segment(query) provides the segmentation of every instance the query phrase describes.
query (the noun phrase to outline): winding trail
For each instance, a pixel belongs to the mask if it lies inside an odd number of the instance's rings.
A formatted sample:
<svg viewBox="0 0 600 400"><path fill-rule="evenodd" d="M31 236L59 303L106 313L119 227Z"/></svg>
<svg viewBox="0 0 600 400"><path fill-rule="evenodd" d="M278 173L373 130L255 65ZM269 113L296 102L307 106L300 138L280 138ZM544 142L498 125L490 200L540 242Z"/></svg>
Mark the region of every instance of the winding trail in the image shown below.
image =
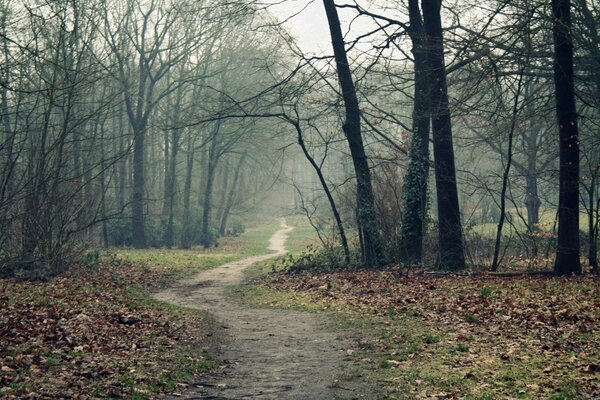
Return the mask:
<svg viewBox="0 0 600 400"><path fill-rule="evenodd" d="M190 279L156 294L155 298L172 304L210 311L223 327L215 335L219 335L217 354L227 362L227 368L211 373L181 396L171 398L203 399L324 399L378 398L357 375L346 351L353 346L353 339L344 332L336 332L325 317L312 313L264 308L256 308L229 301L223 293L226 286L241 283L244 269L257 262L263 261L286 253L285 244L288 234L292 229L282 218L281 229L271 237L268 249L275 252L265 255L250 257L202 272Z"/></svg>

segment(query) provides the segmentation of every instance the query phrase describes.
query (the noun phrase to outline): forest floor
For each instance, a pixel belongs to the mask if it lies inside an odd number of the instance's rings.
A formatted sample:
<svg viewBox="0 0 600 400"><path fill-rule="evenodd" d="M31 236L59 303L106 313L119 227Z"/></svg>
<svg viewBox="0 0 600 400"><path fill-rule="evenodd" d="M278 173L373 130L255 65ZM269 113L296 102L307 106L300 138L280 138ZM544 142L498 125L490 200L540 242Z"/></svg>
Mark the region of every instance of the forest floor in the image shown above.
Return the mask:
<svg viewBox="0 0 600 400"><path fill-rule="evenodd" d="M340 328L360 329L362 337L348 352L370 380L374 380L386 391L386 399L548 399L556 400L600 398L600 280L593 276L558 278L525 275L508 277L465 275L434 276L416 273L408 276L397 270L385 270L290 274L284 271L272 273L273 266L258 264L251 273L253 281L239 287L235 292L246 302L280 309L307 310L327 315L338 322Z"/></svg>
<svg viewBox="0 0 600 400"><path fill-rule="evenodd" d="M117 249L98 258L86 257L84 264L48 281L25 281L13 279L0 279L0 398L14 399L121 398L140 399L155 398L166 392L174 393L184 389L192 376L220 365L209 352L213 346L215 321L208 312L177 307L151 299L152 293L200 271L253 255L266 253L265 244L279 226L277 220L260 227L251 229L240 237L222 239L219 247L208 250L149 249L145 250Z"/></svg>
<svg viewBox="0 0 600 400"><path fill-rule="evenodd" d="M390 270L290 273L279 271L270 259L284 253L284 243L296 253L313 241L309 226L291 218L294 231L275 222L249 232L241 238L223 240L218 248L210 250L120 250L47 282L24 282L0 278L0 398L64 399L116 398L151 399L170 393L168 398L225 399L253 398L274 399L520 399L600 399L600 282L596 276L557 278L529 276L497 277L485 275L459 275L437 276ZM271 254L265 254L269 237Z"/></svg>

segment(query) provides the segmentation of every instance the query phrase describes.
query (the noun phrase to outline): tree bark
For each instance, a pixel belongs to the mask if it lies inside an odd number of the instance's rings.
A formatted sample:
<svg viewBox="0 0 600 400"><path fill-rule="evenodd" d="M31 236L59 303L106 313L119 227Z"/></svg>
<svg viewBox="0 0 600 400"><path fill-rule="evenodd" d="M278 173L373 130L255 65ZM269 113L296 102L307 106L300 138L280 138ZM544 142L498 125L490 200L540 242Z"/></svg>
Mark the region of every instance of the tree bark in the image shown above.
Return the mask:
<svg viewBox="0 0 600 400"><path fill-rule="evenodd" d="M221 236L225 236L229 216L234 203L236 192L238 188L238 183L243 165L247 156L247 153L244 153L240 158L235 171L232 184L227 197L226 204L221 217L220 224L219 232Z"/></svg>
<svg viewBox="0 0 600 400"><path fill-rule="evenodd" d="M554 270L557 275L581 274L579 232L579 138L574 89L573 46L571 33L571 5L570 0L552 0L554 51L554 77L556 93L556 107L559 130L560 148L559 198L558 215L558 236L557 253Z"/></svg>
<svg viewBox="0 0 600 400"><path fill-rule="evenodd" d="M405 263L423 263L423 243L427 214L427 193L429 170L430 98L429 87L430 81L428 69L427 46L427 37L424 31L418 0L409 0L410 35L413 46L415 87L414 88L413 129L408 170L404 179L403 194L404 217L402 222L400 240L400 260Z"/></svg>
<svg viewBox="0 0 600 400"><path fill-rule="evenodd" d="M351 261L349 248L342 220L337 208L335 201L323 174L321 168L314 159L306 147L303 137L302 130L299 123L295 120L294 125L297 132L297 140L305 156L316 172L322 188L326 195L336 222L345 257L345 262L349 265Z"/></svg>
<svg viewBox="0 0 600 400"><path fill-rule="evenodd" d="M230 169L229 160L225 158L223 167L221 169L220 175L221 180L220 191L220 199L216 217L215 219L218 224L219 222L219 234L222 236L220 229L220 221L222 221L223 214L225 209L228 195L229 183Z"/></svg>
<svg viewBox="0 0 600 400"><path fill-rule="evenodd" d="M434 153L439 229L439 245L440 251L438 264L441 269L458 270L465 268L465 263L460 212L457 189L451 119L449 108L448 94L445 67L443 38L441 22L441 0L422 0L422 6L425 30L428 37L429 47L428 61L430 66L431 82L431 94L432 128Z"/></svg>
<svg viewBox="0 0 600 400"><path fill-rule="evenodd" d="M174 242L174 211L176 198L177 174L176 168L177 164L177 158L179 150L180 132L179 128L172 131L172 141L171 148L168 171L165 172L169 175L168 180L166 180L167 186L165 193L167 197L166 199L167 224L164 237L165 245L169 248L173 246Z"/></svg>
<svg viewBox="0 0 600 400"><path fill-rule="evenodd" d="M136 248L142 248L146 247L146 242L144 222L144 198L145 178L144 174L145 144L145 136L144 129L141 129L136 126L134 130L133 173L133 186L131 206L132 206L132 245Z"/></svg>
<svg viewBox="0 0 600 400"><path fill-rule="evenodd" d="M211 141L208 156L208 164L203 204L202 232L201 237L201 243L205 249L210 247L211 243L210 233L211 223L212 201L212 195L215 171L220 157L218 145L218 137L220 129L221 121L217 121L212 135L211 136Z"/></svg>
<svg viewBox="0 0 600 400"><path fill-rule="evenodd" d="M376 267L384 261L383 249L377 224L370 170L362 138L360 120L360 110L355 86L352 77L346 52L339 18L334 0L322 0L326 12L337 69L338 78L345 106L345 122L343 128L349 146L357 180L357 214L359 226L363 240L363 263L369 267Z"/></svg>
<svg viewBox="0 0 600 400"><path fill-rule="evenodd" d="M191 134L188 137L187 150L187 154L186 175L184 184L183 195L182 231L181 242L181 248L188 249L191 247L192 240L191 223L191 214L190 203L192 180L193 174L194 158L195 154L194 149L194 141Z"/></svg>

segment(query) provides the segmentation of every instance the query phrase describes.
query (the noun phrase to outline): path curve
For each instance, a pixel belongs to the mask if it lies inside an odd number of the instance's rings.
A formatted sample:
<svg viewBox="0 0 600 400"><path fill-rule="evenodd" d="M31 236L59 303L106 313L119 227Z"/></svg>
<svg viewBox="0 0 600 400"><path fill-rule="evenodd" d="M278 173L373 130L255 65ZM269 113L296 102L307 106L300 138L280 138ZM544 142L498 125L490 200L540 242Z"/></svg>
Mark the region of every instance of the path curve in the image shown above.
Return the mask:
<svg viewBox="0 0 600 400"><path fill-rule="evenodd" d="M244 269L257 262L266 260L286 253L285 244L288 234L293 229L281 218L281 228L270 239L269 247L274 253L250 257L199 273L194 277L156 294L155 298L172 304L210 311L224 328L220 331L218 355L227 361L228 367L206 376L189 391L175 398L200 399L316 399L378 398L370 393L365 385L357 380L353 365L347 358L347 350L353 346L353 340L344 333L336 332L325 317L312 313L245 306L228 300L224 294L225 286L241 283Z"/></svg>

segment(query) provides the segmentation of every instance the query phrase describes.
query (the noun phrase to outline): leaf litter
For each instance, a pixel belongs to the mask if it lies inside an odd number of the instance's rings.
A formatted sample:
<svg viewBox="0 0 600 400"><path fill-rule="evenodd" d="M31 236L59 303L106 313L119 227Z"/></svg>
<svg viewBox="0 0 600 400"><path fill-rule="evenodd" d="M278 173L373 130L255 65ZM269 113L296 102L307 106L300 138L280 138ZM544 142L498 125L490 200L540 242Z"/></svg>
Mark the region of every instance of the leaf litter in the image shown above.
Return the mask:
<svg viewBox="0 0 600 400"><path fill-rule="evenodd" d="M497 277L488 275L456 276L403 275L393 270L290 274L283 272L271 275L266 284L273 290L295 294L305 303L307 295L327 308L339 309L375 322L381 331L358 345L357 359L371 363L375 373L394 398L467 398L471 399L516 398L588 399L600 396L600 294L598 277L591 276L560 278L533 276Z"/></svg>
<svg viewBox="0 0 600 400"><path fill-rule="evenodd" d="M178 310L146 300L145 291L160 287L170 280L169 270L157 270L120 260L104 260L97 268L81 267L47 282L23 282L10 279L0 279L0 398L73 399L128 397L154 398L164 391L174 390L188 375L204 371L211 366L210 356L198 345L207 335L207 316L200 313Z"/></svg>

